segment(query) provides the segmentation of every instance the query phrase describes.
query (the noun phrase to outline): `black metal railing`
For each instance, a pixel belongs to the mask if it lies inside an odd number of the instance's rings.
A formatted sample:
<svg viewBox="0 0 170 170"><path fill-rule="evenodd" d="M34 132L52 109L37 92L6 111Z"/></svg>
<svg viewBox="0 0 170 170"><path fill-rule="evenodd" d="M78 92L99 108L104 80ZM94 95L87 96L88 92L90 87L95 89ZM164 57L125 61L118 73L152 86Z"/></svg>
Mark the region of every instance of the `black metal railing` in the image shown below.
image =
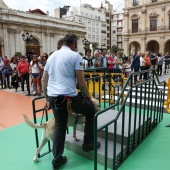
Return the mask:
<svg viewBox="0 0 170 170"><path fill-rule="evenodd" d="M120 165L132 152L146 137L157 125L163 118L164 101L165 93L165 82L161 82L160 83L155 70L147 70L140 72L136 73L132 73L121 91L115 104L111 105L103 110L95 114L95 132L94 143L95 147L94 154L94 170L98 170L97 169L98 154L96 146L98 134L99 132L104 131L105 135L105 140L103 148L105 149L104 154L104 169L110 168L113 169L117 169ZM134 75L138 75L147 72L152 72L150 79L136 84L133 84ZM111 125L114 127L109 130L109 133L113 133L114 139L112 145L113 145L112 154L112 161L109 163L110 157L108 159L108 152L109 150L108 145L108 130ZM110 113L114 112L111 119L101 125L97 123L99 122L100 116L106 114L107 112ZM120 105L120 101L129 83L131 84L128 89L127 93L121 105ZM118 130L121 131L121 140L119 144L117 142L118 135L117 137ZM117 146L120 145L120 151L121 152L117 153ZM126 107L126 104L129 99L129 107ZM121 122L120 129L118 129L118 123ZM117 112L115 116L115 108L117 108ZM125 129L127 132L127 138L125 135ZM117 107L118 104L120 107Z"/></svg>

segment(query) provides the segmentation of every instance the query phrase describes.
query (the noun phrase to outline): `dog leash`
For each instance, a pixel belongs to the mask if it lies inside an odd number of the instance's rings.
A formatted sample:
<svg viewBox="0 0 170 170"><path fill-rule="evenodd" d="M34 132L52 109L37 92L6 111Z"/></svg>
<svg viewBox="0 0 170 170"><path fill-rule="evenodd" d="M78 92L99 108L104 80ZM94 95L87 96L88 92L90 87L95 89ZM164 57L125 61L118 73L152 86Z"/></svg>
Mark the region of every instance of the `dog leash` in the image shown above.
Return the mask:
<svg viewBox="0 0 170 170"><path fill-rule="evenodd" d="M40 125L42 125L43 118L44 116L45 110L44 108L43 112Z"/></svg>

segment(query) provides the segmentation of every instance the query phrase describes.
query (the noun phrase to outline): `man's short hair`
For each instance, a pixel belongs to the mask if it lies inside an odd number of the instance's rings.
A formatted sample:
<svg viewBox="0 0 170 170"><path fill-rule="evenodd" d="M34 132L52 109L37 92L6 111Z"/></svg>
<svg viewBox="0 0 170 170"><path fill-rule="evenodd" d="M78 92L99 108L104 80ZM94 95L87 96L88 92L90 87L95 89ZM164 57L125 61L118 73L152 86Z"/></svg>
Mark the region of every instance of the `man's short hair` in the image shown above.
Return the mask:
<svg viewBox="0 0 170 170"><path fill-rule="evenodd" d="M68 46L74 43L77 43L77 36L74 34L66 34L63 40L63 44L68 45Z"/></svg>
<svg viewBox="0 0 170 170"><path fill-rule="evenodd" d="M91 49L87 49L86 51L86 55L89 51L91 54Z"/></svg>

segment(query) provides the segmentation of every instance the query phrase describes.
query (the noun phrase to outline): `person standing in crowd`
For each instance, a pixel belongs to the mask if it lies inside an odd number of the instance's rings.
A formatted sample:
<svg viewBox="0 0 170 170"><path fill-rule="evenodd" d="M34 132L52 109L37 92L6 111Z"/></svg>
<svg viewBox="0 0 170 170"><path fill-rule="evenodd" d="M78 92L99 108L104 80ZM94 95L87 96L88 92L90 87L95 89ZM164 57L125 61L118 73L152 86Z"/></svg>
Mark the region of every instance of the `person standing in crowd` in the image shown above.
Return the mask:
<svg viewBox="0 0 170 170"><path fill-rule="evenodd" d="M94 56L92 60L94 67L100 67L101 62L100 61L99 53L100 52L96 51L94 52Z"/></svg>
<svg viewBox="0 0 170 170"><path fill-rule="evenodd" d="M23 95L24 93L24 84L26 80L28 94L26 94L26 96L30 96L30 92L29 77L29 70L30 72L29 67L29 63L30 62L26 61L26 57L23 55L22 57L21 55L21 60L18 64L18 75L21 79L21 85Z"/></svg>
<svg viewBox="0 0 170 170"><path fill-rule="evenodd" d="M151 62L151 67L155 69L156 66L158 62L158 58L156 53L152 53L154 54L151 54L150 58Z"/></svg>
<svg viewBox="0 0 170 170"><path fill-rule="evenodd" d="M16 70L17 66L17 60L15 56L11 58L11 61L10 66L14 72L14 67Z"/></svg>
<svg viewBox="0 0 170 170"><path fill-rule="evenodd" d="M10 62L8 58L7 57L6 55L3 60L4 64L4 68L8 68L10 66Z"/></svg>
<svg viewBox="0 0 170 170"><path fill-rule="evenodd" d="M143 71L146 69L146 63L144 58L145 54L143 52L140 56L140 70ZM139 77L140 80L142 80L142 74L143 76L143 80L146 80L147 76L147 73L141 73Z"/></svg>
<svg viewBox="0 0 170 170"><path fill-rule="evenodd" d="M11 68L10 67L6 67L8 68L3 69L2 73L4 84L3 82L4 86L4 90L5 89L8 87L10 89L11 89L10 82L10 76L11 76L13 72Z"/></svg>
<svg viewBox="0 0 170 170"><path fill-rule="evenodd" d="M35 92L34 96L35 95L36 95L40 96L41 94L40 86L41 82L40 73L40 63L38 61L38 57L35 55L33 55L33 58L31 62L30 63L30 68L32 75L33 84Z"/></svg>
<svg viewBox="0 0 170 170"><path fill-rule="evenodd" d="M0 75L1 87L3 90L3 79L2 72L4 65L4 63L2 57L0 57Z"/></svg>
<svg viewBox="0 0 170 170"><path fill-rule="evenodd" d="M146 71L148 69L150 69L151 65L150 57L149 56L149 52L146 52L144 58L146 66L145 67ZM149 78L149 72L145 73L147 74L146 79L147 81Z"/></svg>
<svg viewBox="0 0 170 170"><path fill-rule="evenodd" d="M101 58L101 67L103 67L107 68L108 62L106 54L107 54L107 52L104 48Z"/></svg>
<svg viewBox="0 0 170 170"><path fill-rule="evenodd" d="M114 59L111 55L110 53L107 58L108 62L108 69L110 73L113 73L114 65Z"/></svg>
<svg viewBox="0 0 170 170"><path fill-rule="evenodd" d="M91 49L88 49L86 52L85 58L84 56L83 58L83 62L84 68L87 68L93 66L93 61L92 63L93 57L91 55Z"/></svg>
<svg viewBox="0 0 170 170"><path fill-rule="evenodd" d="M134 71L135 72L139 72L140 64L140 60L141 52L138 52L136 56L134 58L132 62L132 67ZM138 82L137 79L137 75L134 75L134 83L136 84Z"/></svg>
<svg viewBox="0 0 170 170"><path fill-rule="evenodd" d="M114 60L115 58L114 63L114 68L113 72L116 73L122 73L123 69L123 61L121 57L119 52L117 52L115 57ZM114 81L119 82L123 81L122 80L120 75L115 75L114 77Z"/></svg>
<svg viewBox="0 0 170 170"><path fill-rule="evenodd" d="M54 158L52 162L53 170L57 170L61 165L67 162L67 157L63 155L67 124L68 116L67 105L67 101L71 102L71 107L73 112L77 113L82 114L86 116L85 129L84 142L82 146L82 149L87 152L94 149L94 117L96 110L92 101L91 100L91 96L88 90L84 76L83 66L82 62L82 58L77 52L77 36L74 34L67 34L63 40L63 45L60 50L56 51L49 57L45 66L43 75L42 80L42 85L46 100L47 101L46 105L47 109L50 105L53 111L54 116L55 120L55 129L53 145L53 152ZM76 79L78 82L79 88L83 95L82 97L76 90ZM97 145L98 149L100 147L100 143L98 141Z"/></svg>
<svg viewBox="0 0 170 170"><path fill-rule="evenodd" d="M104 48L102 53L101 60L101 67L107 68L108 64L107 55L106 57L107 52ZM104 82L102 86L102 90L107 90L105 87L106 84L105 83L107 80L104 76L103 81ZM104 70L99 70L102 71Z"/></svg>
<svg viewBox="0 0 170 170"><path fill-rule="evenodd" d="M125 63L123 64L124 74L125 72L125 77L128 78L131 72L131 64L130 60L129 60L125 61Z"/></svg>
<svg viewBox="0 0 170 170"><path fill-rule="evenodd" d="M162 74L162 66L164 61L164 57L161 52L160 54L159 52L158 57L158 62L157 75L161 76Z"/></svg>
<svg viewBox="0 0 170 170"><path fill-rule="evenodd" d="M169 64L170 66L170 57L169 53L166 53L164 58L165 64L165 69L164 73L166 74L167 73L167 69L169 69L170 68Z"/></svg>

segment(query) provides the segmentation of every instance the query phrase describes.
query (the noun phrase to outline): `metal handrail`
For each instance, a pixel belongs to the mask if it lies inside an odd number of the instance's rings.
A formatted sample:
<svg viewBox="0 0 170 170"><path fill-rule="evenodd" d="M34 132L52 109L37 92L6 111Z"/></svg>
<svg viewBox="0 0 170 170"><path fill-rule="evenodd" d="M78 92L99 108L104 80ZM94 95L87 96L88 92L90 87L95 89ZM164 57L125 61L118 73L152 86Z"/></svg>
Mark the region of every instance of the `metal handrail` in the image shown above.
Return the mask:
<svg viewBox="0 0 170 170"><path fill-rule="evenodd" d="M95 126L94 131L94 160L94 170L97 170L97 149L96 145L97 141L97 133L102 130L104 129L108 131L108 126L114 123L114 150L113 157L114 155L113 165L112 169L116 169L118 163L116 163L116 140L117 122L120 115L122 112L122 131L121 144L120 163L121 161L122 163L125 158L124 153L123 155L124 149L124 129L125 109L125 104L130 95L130 100L133 100L132 99L132 89L136 87L136 93L138 87L144 85L145 83L145 87L144 91L145 95L144 106L148 106L147 107L147 112L146 112L144 107L143 114L143 128L140 123L141 119L141 103L139 108L140 112L139 119L140 119L139 124L139 130L138 134L142 129L142 134L141 141L146 136L148 132L147 130L148 128L150 132L152 127L153 128L155 127L154 123L157 123L161 121L163 117L163 107L165 92L165 81L160 83L158 78L154 69L150 69L140 72L131 73L129 78L125 84L115 104L114 104L103 110L96 113L95 115L94 126ZM118 105L121 98L129 82L132 84L132 79L134 76L143 73L149 72L152 71L152 75L151 79L145 81L134 85L131 85L120 108L114 118L103 125L99 127L98 126L97 122L98 118L98 116L107 111L111 109L116 107ZM147 105L146 104L146 86L147 84L151 85L151 82L155 85L156 89L155 88L156 94L154 95L159 95L161 96L159 101L158 102L158 107L157 111L155 106L154 109L154 115L153 113L154 118L154 122L152 126L151 125L151 120L150 123L146 122L146 127L144 126L145 120L145 116L147 117L147 121L149 121L149 112L152 116L152 112L150 113L149 108L150 106L152 109L153 105L149 106L150 101L148 99L148 101ZM130 145L130 140L131 134L130 136L131 120L131 101L130 102L130 106L129 111L130 111L129 115L128 138L128 142L127 146L128 146L126 155L128 156L131 152ZM136 122L136 114L135 115L134 122L134 134L132 144L132 149L135 149L136 145L135 143L136 125L135 120ZM137 110L137 96L136 94L135 100L135 114ZM158 85L162 84L164 83L164 88L163 90L159 90ZM105 155L105 169L107 169L107 155ZM152 90L149 91L149 94L154 92L154 88L152 84ZM139 143L140 139L139 140L140 136L138 135L138 138L137 143ZM151 100L154 101L153 98L153 94ZM155 81L155 76L156 78L157 81ZM140 100L142 99L140 95ZM156 99L155 97L155 101L156 103ZM105 143L107 144L106 140ZM107 146L104 147L107 148Z"/></svg>

